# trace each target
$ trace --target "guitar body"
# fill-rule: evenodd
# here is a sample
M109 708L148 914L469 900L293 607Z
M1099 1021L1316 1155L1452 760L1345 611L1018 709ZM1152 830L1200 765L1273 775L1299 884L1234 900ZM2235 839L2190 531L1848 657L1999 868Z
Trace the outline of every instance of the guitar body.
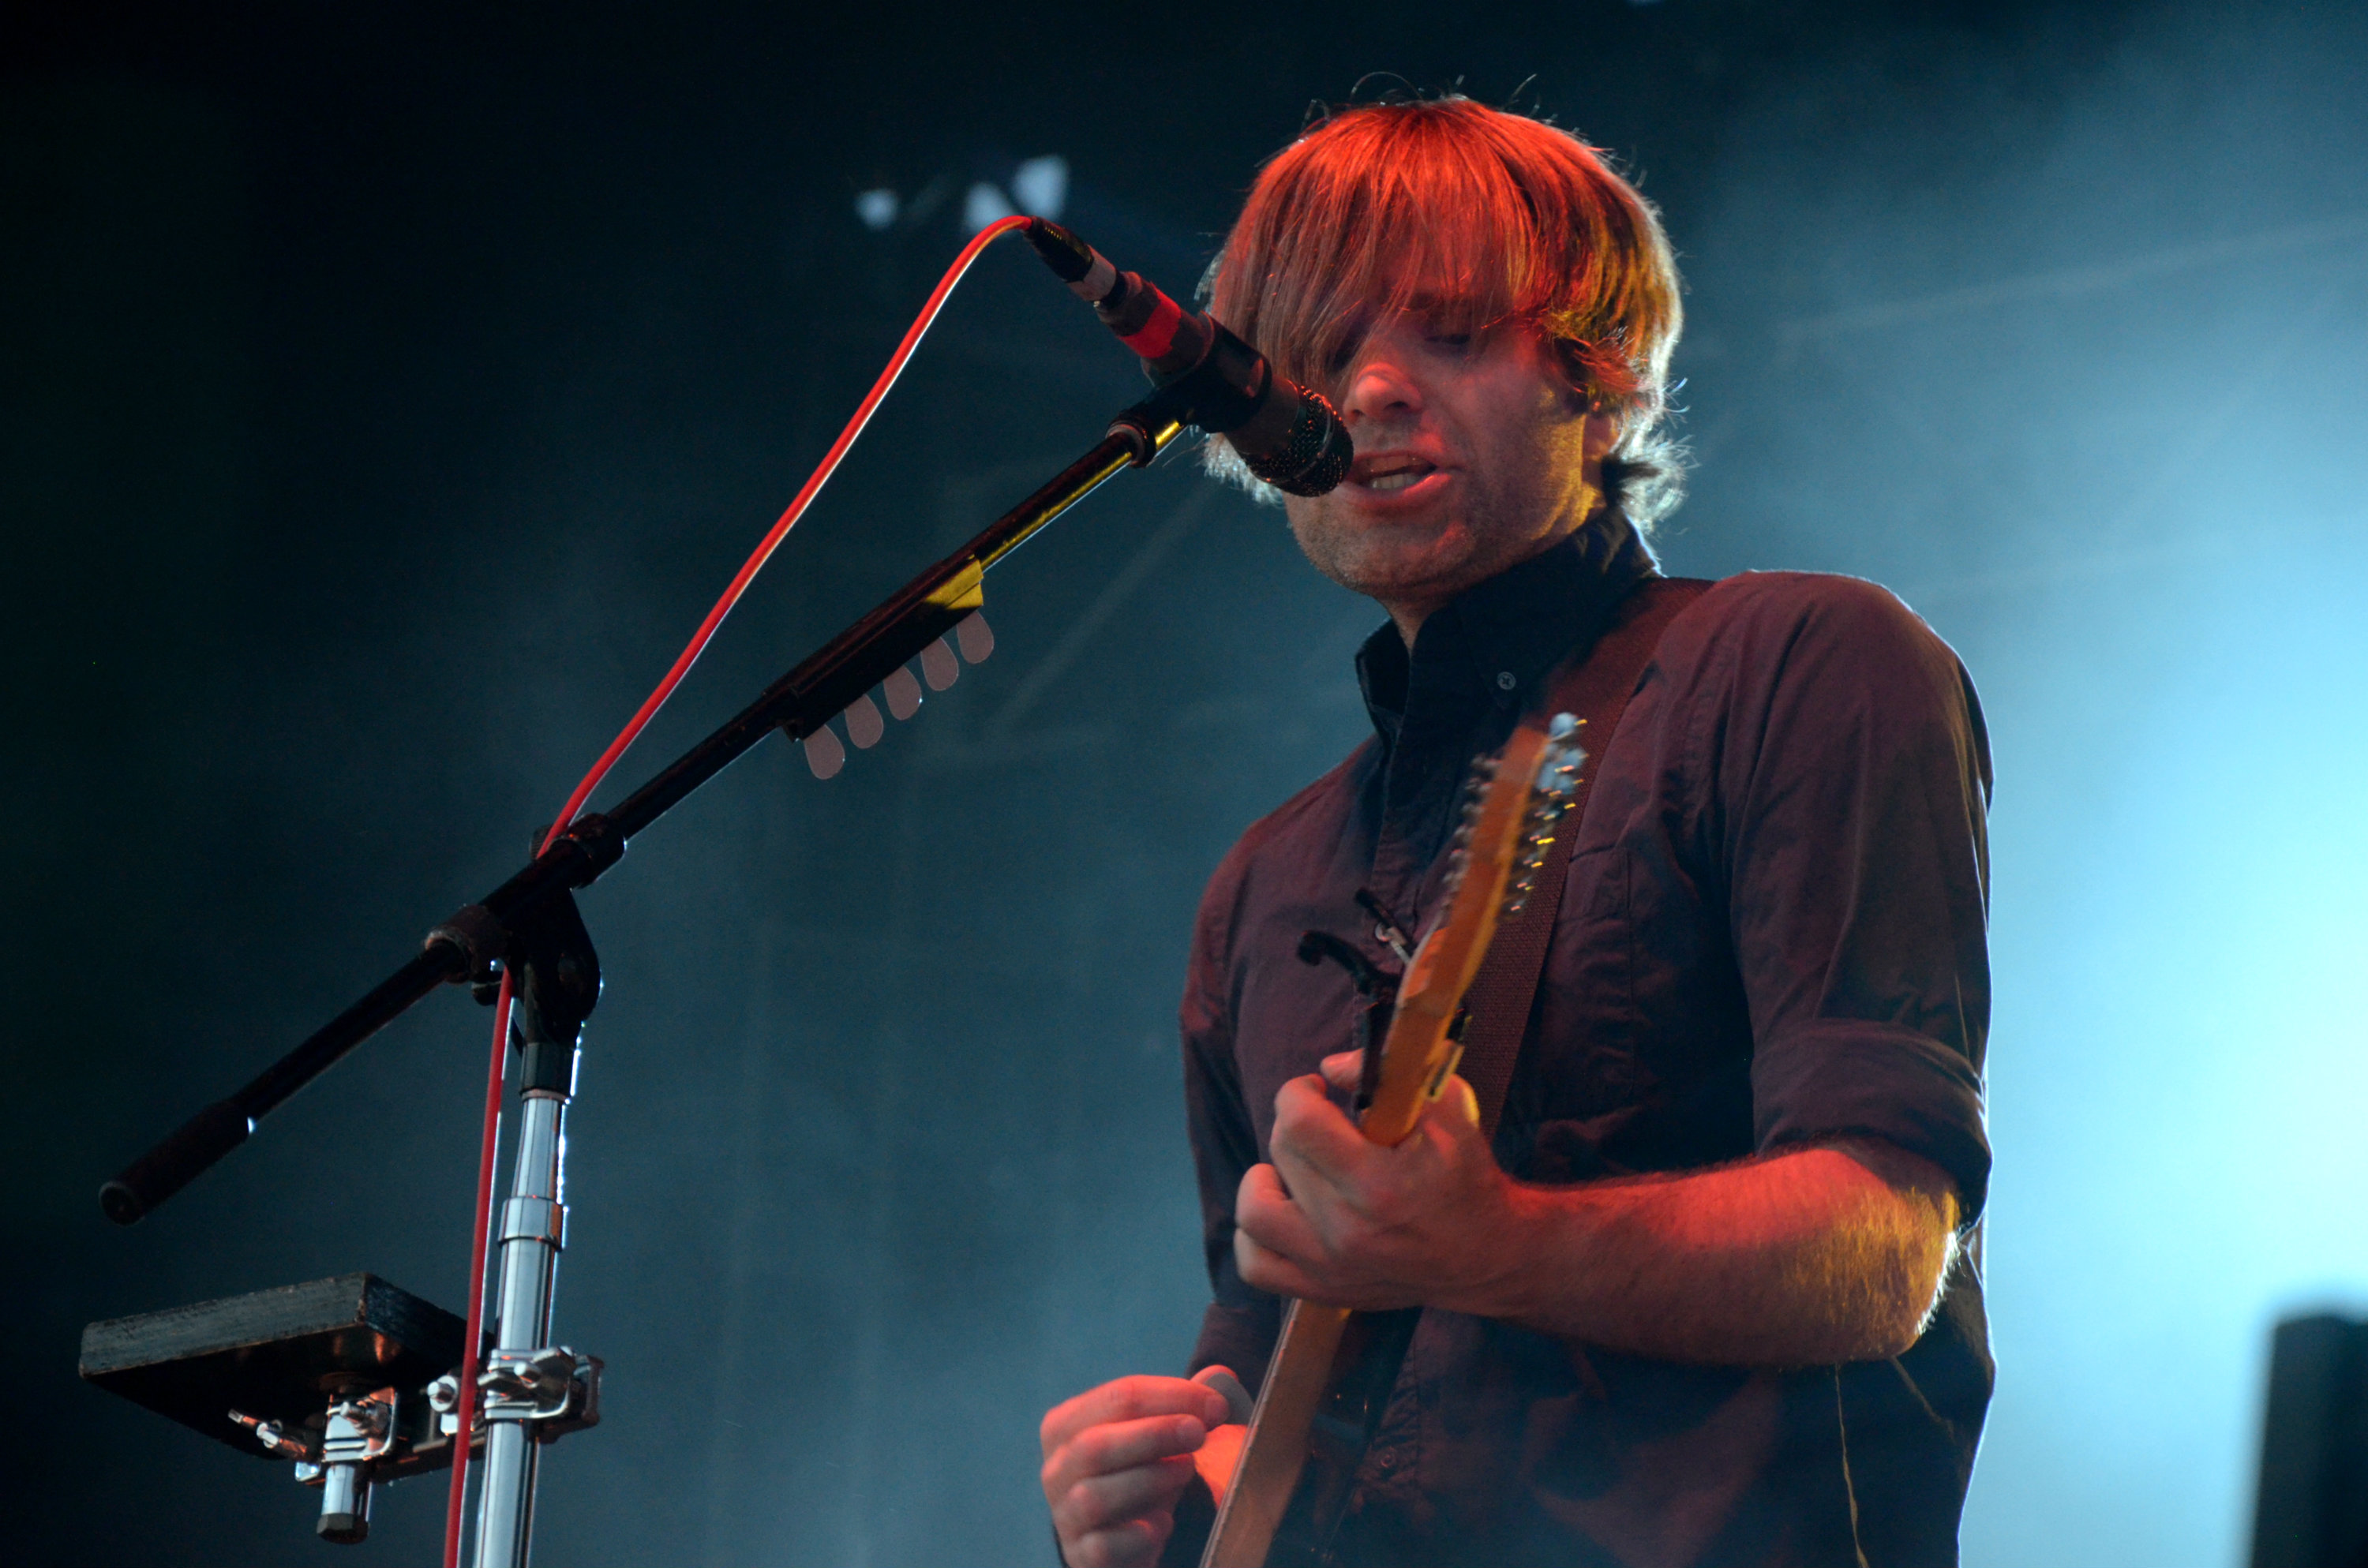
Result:
M1201 1568L1318 1568L1326 1562L1367 1448L1380 1425L1421 1310L1371 1313L1295 1301L1290 1301L1242 1450L1201 1560ZM1368 1140L1394 1148L1412 1131L1425 1105L1439 1095L1460 1056L1455 1026L1463 994L1476 975L1501 917L1518 909L1571 794L1581 761L1575 720L1560 714L1547 730L1521 725L1498 756L1479 765L1451 870L1445 908L1413 952L1377 1065L1367 1064L1372 1095L1357 1124Z
M1294 1492L1277 1526L1265 1558L1266 1568L1319 1568L1327 1563L1364 1458L1376 1437L1421 1315L1419 1307L1395 1312L1347 1313L1329 1374L1307 1436L1304 1463Z

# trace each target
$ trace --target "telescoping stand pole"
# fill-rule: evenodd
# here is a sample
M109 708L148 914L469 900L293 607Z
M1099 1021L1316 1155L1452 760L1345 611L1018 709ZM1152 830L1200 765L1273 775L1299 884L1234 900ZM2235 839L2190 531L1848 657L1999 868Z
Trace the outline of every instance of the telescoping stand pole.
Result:
M484 1399L484 1445L476 1554L477 1568L526 1568L529 1549L537 1465L543 1435L562 1422L597 1420L599 1362L548 1342L555 1273L564 1237L564 1173L565 1113L574 1092L582 1025L598 997L598 957L571 897L553 899L512 935L513 1021L523 1050L519 1087L521 1103L511 1193L499 1212L495 1346L479 1378Z
M503 1205L497 1345L541 1346L547 1337L564 1212L561 1202L566 1089L547 1086L524 1089L512 1197ZM532 1428L542 1389L556 1381L560 1393L573 1392L573 1355L538 1378L552 1358L497 1347L481 1377L484 1393L484 1450L475 1561L478 1568L525 1568L529 1557L539 1446Z

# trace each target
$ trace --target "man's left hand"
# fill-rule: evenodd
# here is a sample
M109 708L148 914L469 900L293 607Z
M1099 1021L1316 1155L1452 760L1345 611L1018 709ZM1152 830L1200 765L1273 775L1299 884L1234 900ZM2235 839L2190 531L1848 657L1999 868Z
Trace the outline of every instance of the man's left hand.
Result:
M1283 1295L1372 1312L1426 1303L1471 1311L1488 1305L1512 1273L1519 1221L1516 1187L1498 1166L1478 1126L1477 1104L1463 1079L1451 1076L1440 1098L1426 1107L1412 1133L1394 1149L1369 1142L1326 1091L1354 1087L1360 1060L1353 1051L1326 1058L1322 1074L1293 1079L1278 1091L1270 1164L1254 1165L1236 1192L1235 1250L1240 1275L1252 1287Z

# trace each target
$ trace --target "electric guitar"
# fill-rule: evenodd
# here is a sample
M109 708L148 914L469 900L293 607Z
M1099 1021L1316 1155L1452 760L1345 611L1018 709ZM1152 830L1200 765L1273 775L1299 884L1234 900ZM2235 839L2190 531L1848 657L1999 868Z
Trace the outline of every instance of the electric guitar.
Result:
M1394 1147L1410 1134L1426 1103L1438 1096L1460 1059L1460 1008L1502 920L1519 911L1573 792L1584 757L1575 719L1563 713L1543 729L1522 724L1497 756L1476 764L1453 850L1443 909L1422 937L1399 983L1395 1012L1377 1062L1367 1062L1369 1097L1357 1126L1373 1142ZM1366 1314L1295 1300L1289 1304L1244 1443L1201 1561L1201 1568L1310 1568L1322 1562L1362 1457L1386 1403L1420 1310Z

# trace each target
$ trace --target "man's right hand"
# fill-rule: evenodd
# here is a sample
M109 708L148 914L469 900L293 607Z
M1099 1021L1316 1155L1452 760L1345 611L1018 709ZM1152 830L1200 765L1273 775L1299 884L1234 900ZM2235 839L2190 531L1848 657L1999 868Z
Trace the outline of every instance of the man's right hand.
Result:
M1133 1376L1106 1383L1053 1408L1042 1422L1042 1483L1064 1558L1071 1568L1148 1568L1156 1562L1173 1528L1174 1507L1195 1472L1194 1458L1211 1433L1229 1419L1226 1397L1203 1382L1167 1377Z

